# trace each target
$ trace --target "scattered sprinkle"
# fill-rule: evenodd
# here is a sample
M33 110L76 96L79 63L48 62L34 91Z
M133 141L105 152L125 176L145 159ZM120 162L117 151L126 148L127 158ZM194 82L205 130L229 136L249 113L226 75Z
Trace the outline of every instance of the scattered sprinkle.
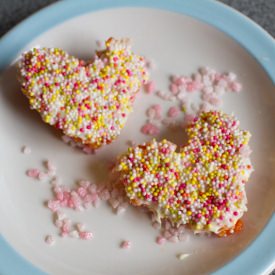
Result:
M185 253L181 253L177 255L177 259L182 261L183 260L190 256L190 254Z
M168 117L173 118L177 117L180 113L180 111L179 107L175 106L173 106L169 108L167 115Z
M129 249L131 246L131 242L129 241L122 241L120 245L121 248L124 249Z
M143 134L147 135L154 136L158 135L160 131L159 127L153 124L148 122L147 124L146 122L146 124L142 126L141 131Z
M164 237L160 236L159 235L156 239L156 243L160 245L163 245L166 241L166 239Z
M24 145L21 150L22 153L25 154L31 154L31 148L25 145Z
M144 91L149 94L151 94L155 92L156 86L154 81L148 81L144 86Z
M36 179L38 179L40 172L40 170L35 168L31 169L29 169L26 171L26 175L29 177Z
M47 235L45 238L45 242L46 244L51 246L55 244L55 241L52 235Z

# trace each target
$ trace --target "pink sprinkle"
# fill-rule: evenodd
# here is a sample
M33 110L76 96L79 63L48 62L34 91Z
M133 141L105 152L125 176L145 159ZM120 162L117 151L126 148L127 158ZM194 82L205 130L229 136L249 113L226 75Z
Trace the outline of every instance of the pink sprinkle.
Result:
M212 105L217 107L221 105L222 104L222 100L220 98L212 96L209 100L209 103L212 104Z
M116 199L110 199L109 202L113 209L116 209L119 205L119 201Z
M39 181L46 179L48 175L48 174L43 172L39 172L38 177L37 176L38 180L41 180Z
M177 106L173 106L169 108L168 113L167 112L168 117L173 118L177 117L179 115L180 111L178 107Z
M121 245L119 246L124 249L128 249L132 246L131 245L130 241L122 241Z
M58 200L49 200L47 204L48 208L53 212L56 212L59 208L60 207L59 202Z
M86 196L87 192L87 189L83 187L79 187L77 190L77 194L82 198Z
M152 226L154 227L152 228L159 229L161 228L161 224L158 222L153 222Z
M148 135L155 136L159 134L160 130L157 126L151 123L146 123L146 124L142 126L141 131L143 134Z
M231 88L233 92L239 93L242 89L242 85L240 83L236 82L231 82L230 85L230 90Z
M147 109L146 114L147 115L149 119L155 119L157 120L161 119L161 106L158 104L156 104L151 106Z
M195 117L194 115L190 114L186 114L184 118L184 122L187 124L192 123Z
M35 169L28 169L26 173L27 176L32 178L36 178L37 179L40 173L39 169L33 168Z
M193 81L189 82L188 81L186 88L187 92L194 92L198 87L197 88L197 83Z
M155 109L150 107L150 109L149 107L146 111L146 114L149 119L154 119L156 117L156 113Z
M79 183L80 186L86 189L90 187L91 183L90 181L86 180L80 180Z
M177 95L179 91L178 86L176 84L172 83L171 83L169 87L170 92L174 95Z
M185 102L187 97L186 95L186 92L182 91L179 93L178 92L177 99L180 100L183 104L184 100Z
M62 220L57 219L54 223L57 228L61 228L63 224Z
M104 201L106 201L110 199L110 193L108 189L106 189L102 191L100 195L100 198Z
M167 241L172 235L169 230L166 230L163 234L163 236Z
M92 183L89 188L89 192L91 193L95 193L97 190L97 185L94 183Z
M46 168L50 171L56 171L56 167L51 161L47 160L45 163Z
M126 210L126 208L120 205L116 208L116 214L119 215L125 212Z
M83 232L79 232L79 235L80 239L85 240L90 240L94 237L93 236L92 232L84 231Z
M22 153L25 154L30 154L31 152L31 148L25 145L24 145L21 150Z
M156 94L156 95L164 100L169 101L174 101L172 100L176 99L176 97L172 95L167 94L161 91L157 91Z
M166 241L166 239L164 237L160 236L159 235L156 239L156 243L160 245L164 244Z
M155 91L155 83L154 81L150 81L148 82L144 85L144 89L146 93L151 94Z
M173 243L177 243L179 240L177 236L172 236L168 238L168 241Z
M161 106L160 104L154 104L156 105L152 105L152 109L153 107L157 112L161 112L162 107Z
M45 243L51 246L55 243L55 241L53 237L54 236L48 235L45 237Z
M185 84L186 82L186 80L184 76L180 76L182 77L177 78L175 82L174 83L178 86L180 87L181 86Z
M62 229L61 227L62 232L66 233L70 233L69 232L71 229L71 220L69 219L64 219L63 222Z
M154 108L156 112L155 120L156 119L161 119L161 105L160 104L159 104L152 105L152 108Z

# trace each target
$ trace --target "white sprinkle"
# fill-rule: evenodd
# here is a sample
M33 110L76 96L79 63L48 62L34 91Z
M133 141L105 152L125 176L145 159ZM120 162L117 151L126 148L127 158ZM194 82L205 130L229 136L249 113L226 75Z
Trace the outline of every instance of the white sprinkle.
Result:
M45 243L51 246L55 244L55 241L53 237L54 236L48 235L45 237Z
M48 173L40 172L39 172L38 176L38 180L42 181L46 179L48 175L46 174Z
M181 253L177 255L177 258L182 261L183 260L190 256L190 254L185 253Z
M25 145L24 145L21 150L22 153L25 154L30 154L31 152L31 148Z
M85 225L82 223L78 223L77 222L76 227L79 232L81 231L84 231L85 229Z
M70 237L75 238L79 238L79 232L76 230L74 230L70 232L69 235Z

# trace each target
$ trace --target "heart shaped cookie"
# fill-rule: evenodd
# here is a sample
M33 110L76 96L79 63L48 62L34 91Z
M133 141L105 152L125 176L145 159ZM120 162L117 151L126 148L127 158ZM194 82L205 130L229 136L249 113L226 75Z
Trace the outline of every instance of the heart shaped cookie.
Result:
M23 93L28 97L31 108L37 110L45 122L63 131L65 135L71 137L76 141L89 146L94 149L111 142L119 135L127 120L128 115L132 110L133 101L142 84L145 83L148 77L145 67L145 62L143 58L133 53L128 39L124 39L118 40L111 38L106 41L106 49L102 51L97 52L93 60L86 63L70 55L61 49L53 48L35 48L24 54L19 62L20 78Z
M249 158L250 150L248 144L250 137L249 132L241 130L238 122L234 117L218 111L212 111L202 114L194 120L192 124L188 126L187 131L189 139L187 145L180 148L178 152L175 144L165 140L158 142L154 140L135 147L130 147L127 152L118 159L118 163L115 169L119 175L119 181L124 185L126 193L132 204L139 206L146 206L158 216L159 220L165 219L170 221L175 226L186 225L198 232L212 232L219 235L223 235L233 233L235 228L240 226L239 220L247 209L247 199L245 189L245 184L248 180L252 171L251 163Z

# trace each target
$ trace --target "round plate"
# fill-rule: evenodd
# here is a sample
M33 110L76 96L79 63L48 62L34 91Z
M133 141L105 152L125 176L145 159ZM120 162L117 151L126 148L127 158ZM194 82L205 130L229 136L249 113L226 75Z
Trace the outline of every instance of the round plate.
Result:
M0 98L1 136L0 183L1 187L0 200L0 274L7 274L120 274L202 274L212 272L224 265L216 274L259 274L271 267L275 260L274 217L270 220L273 214L275 197L274 174L275 157L274 123L275 105L275 63L275 44L272 38L251 21L227 7L214 1L145 0L141 1L119 0L95 0L91 1L64 1L51 6L34 15L3 37L0 43L0 67L5 70L1 77ZM247 186L249 210L244 216L245 228L241 234L229 238L199 237L192 236L189 241L161 246L157 246L154 241L157 233L150 225L149 217L135 209L131 209L121 216L115 216L107 205L79 213L67 211L68 216L77 221L83 221L94 234L94 239L88 242L57 237L57 244L53 247L46 246L43 239L46 234L57 234L50 213L43 203L51 197L50 185L45 182L35 182L25 176L26 169L41 166L44 159L50 159L56 164L65 184L72 186L78 178L86 178L96 182L106 180L105 162L114 159L116 155L126 150L126 140L131 139L140 142L149 139L140 134L140 127L144 121L146 108L157 101L166 108L171 104L141 93L135 104L135 109L121 135L113 144L102 149L95 155L86 155L65 145L48 126L42 123L37 113L30 111L26 99L21 95L13 64L9 66L21 52L37 45L62 48L81 58L88 58L92 56L96 47L95 41L112 37L131 37L135 51L156 61L157 69L151 74L160 89L167 90L169 74L190 74L205 64L220 71L235 71L244 87L241 95L231 95L224 97L224 110L229 113L234 112L241 122L242 128L250 130L253 136L251 144L253 150L252 159L255 170ZM182 132L175 134L164 128L158 138L167 138L179 144L182 139ZM118 248L122 239L130 239L133 247L127 251ZM22 155L19 150L24 143L32 147L32 155ZM177 253L192 254L183 261L176 260Z

